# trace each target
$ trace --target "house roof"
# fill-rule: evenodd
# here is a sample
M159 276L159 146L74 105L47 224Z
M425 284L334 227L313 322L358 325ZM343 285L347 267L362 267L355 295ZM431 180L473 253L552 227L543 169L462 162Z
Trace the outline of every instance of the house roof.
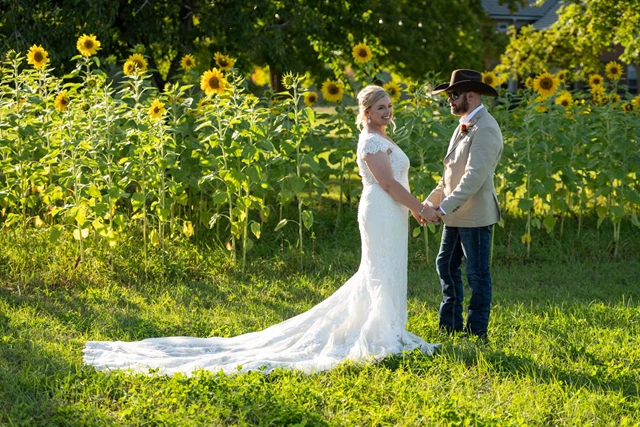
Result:
M543 30L548 28L559 19L557 13L561 5L561 1L556 1L552 7L548 9L547 13L533 24L537 30ZM548 3L553 3L552 1Z
M556 11L561 4L561 0L547 0L540 6L536 6L537 0L529 0L528 5L518 9L515 13L511 14L507 5L500 5L498 0L482 0L482 5L492 19L499 20L526 21L536 22L544 19L543 28L547 27L557 19Z

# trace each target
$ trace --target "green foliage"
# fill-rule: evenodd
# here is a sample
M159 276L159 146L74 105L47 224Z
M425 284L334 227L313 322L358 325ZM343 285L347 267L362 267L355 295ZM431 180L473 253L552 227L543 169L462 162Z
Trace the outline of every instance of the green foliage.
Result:
M357 216L354 208L344 212L342 232L333 233L334 210L327 206L316 213L317 240L314 251L308 251L300 269L295 249L281 251L277 232L265 228L264 247L257 247L244 279L229 268L223 249L206 247L212 235L203 236L202 245L184 241L166 242L167 263L160 254L151 253L145 262L138 231L121 234L113 253L89 241L94 254L85 270L74 269L75 247L67 240L51 247L45 232L30 229L26 240L15 230L0 232L0 424L24 426L127 425L157 424L182 426L381 425L549 425L564 426L585 425L636 426L640 402L637 336L640 332L637 279L640 231L628 225L623 232L629 246L618 261L600 249L609 241L608 233L590 226L587 235L579 238L573 221L561 239L534 240L535 249L529 261L515 230L523 228L523 220L508 217L506 229L496 228L496 264L492 270L495 288L489 343L440 335L437 331L437 307L441 297L435 268L426 268L419 239L409 247L409 330L432 342L443 343L442 351L430 358L416 352L390 357L376 364L345 363L326 373L309 376L281 369L266 376L256 373L227 376L203 370L190 377L98 372L82 363L82 349L87 340L134 340L162 336L230 336L263 329L308 309L329 296L357 270L359 262ZM22 286L22 271L29 271L29 281ZM295 241L297 232L292 228L285 238ZM112 255L117 268L111 272Z
M538 74L548 70L563 69L574 70L579 79L590 73L600 72L602 67L599 58L602 53L612 50L618 45L625 49L619 59L629 64L637 63L640 58L640 39L637 34L640 23L640 11L637 0L588 0L582 1L566 0L558 12L558 20L548 29L539 32L530 26L524 27L517 32L511 30L509 43L501 57L501 63L495 70L523 78L531 74Z
M441 0L417 3L407 0L392 2L378 1L361 2L289 0L230 1L212 2L208 0L133 2L127 0L90 2L82 5L76 0L65 0L51 5L36 0L9 2L0 18L0 55L11 49L24 53L32 44L40 44L51 53L52 64L58 71L69 72L67 60L76 54L76 39L83 34L96 34L102 45L99 54L102 59L112 55L124 61L134 46L143 45L152 60L156 83L161 85L177 75L181 57L185 54L194 54L199 72L214 66L213 54L218 51L239 58L236 66L242 74L250 73L254 65L269 65L272 75L272 87L278 93L280 75L287 71L311 74L318 84L331 74L331 68L341 76L345 65L353 64L352 47L363 40L373 49L380 66L414 78L422 78L430 71L448 72L452 68L481 68L483 57L495 54L495 46L500 44L479 1L457 2Z

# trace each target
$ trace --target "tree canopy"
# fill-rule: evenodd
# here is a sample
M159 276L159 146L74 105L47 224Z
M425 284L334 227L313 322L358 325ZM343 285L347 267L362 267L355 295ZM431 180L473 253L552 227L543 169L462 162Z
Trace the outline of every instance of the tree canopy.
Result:
M269 66L275 75L287 71L310 73L317 81L353 62L351 51L355 44L365 42L373 51L378 65L407 77L419 79L434 71L446 73L456 68L481 68L486 55L495 55L499 40L479 0L380 1L268 0L241 1L233 0L96 0L89 2L78 0L64 0L44 2L37 0L9 0L0 7L0 39L4 50L13 49L24 52L33 44L41 45L50 52L52 65L62 72L70 66L64 63L77 54L74 41L83 34L95 34L101 42L101 56L115 55L121 62L136 45L144 45L153 67L159 71L159 81L165 81L178 68L182 54L194 54L200 71L214 66L213 54L218 51L237 58L236 66L242 73L250 72L254 66ZM522 0L506 0L514 4Z
M640 2L636 0L565 0L558 12L558 19L548 30L538 31L529 25L518 32L511 30L510 39L497 70L523 77L529 74L536 74L552 69L565 69L574 70L578 76L588 73L601 71L602 66L599 59L602 53L612 50L617 44L624 49L620 59L628 64L636 63L640 57Z

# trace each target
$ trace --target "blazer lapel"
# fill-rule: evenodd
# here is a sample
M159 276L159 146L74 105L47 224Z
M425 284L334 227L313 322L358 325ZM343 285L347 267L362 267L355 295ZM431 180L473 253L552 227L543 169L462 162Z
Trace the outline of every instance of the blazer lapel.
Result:
M453 135L452 140L450 144L449 149L445 157L445 159L455 150L458 145L465 135L460 130L461 126L459 125ZM486 106L479 111L475 114L471 121L467 124L468 128L475 126L479 118L486 114Z
M461 140L464 135L463 134L460 130L461 125L459 125L454 133L451 140L447 154L445 155L445 159L453 152Z

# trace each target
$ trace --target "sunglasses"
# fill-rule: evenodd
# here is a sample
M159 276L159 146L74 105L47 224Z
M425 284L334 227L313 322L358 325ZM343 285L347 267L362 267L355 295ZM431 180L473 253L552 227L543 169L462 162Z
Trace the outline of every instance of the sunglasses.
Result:
M454 101L458 100L463 94L468 93L466 92L449 92L448 95L449 95L447 99L450 99Z

